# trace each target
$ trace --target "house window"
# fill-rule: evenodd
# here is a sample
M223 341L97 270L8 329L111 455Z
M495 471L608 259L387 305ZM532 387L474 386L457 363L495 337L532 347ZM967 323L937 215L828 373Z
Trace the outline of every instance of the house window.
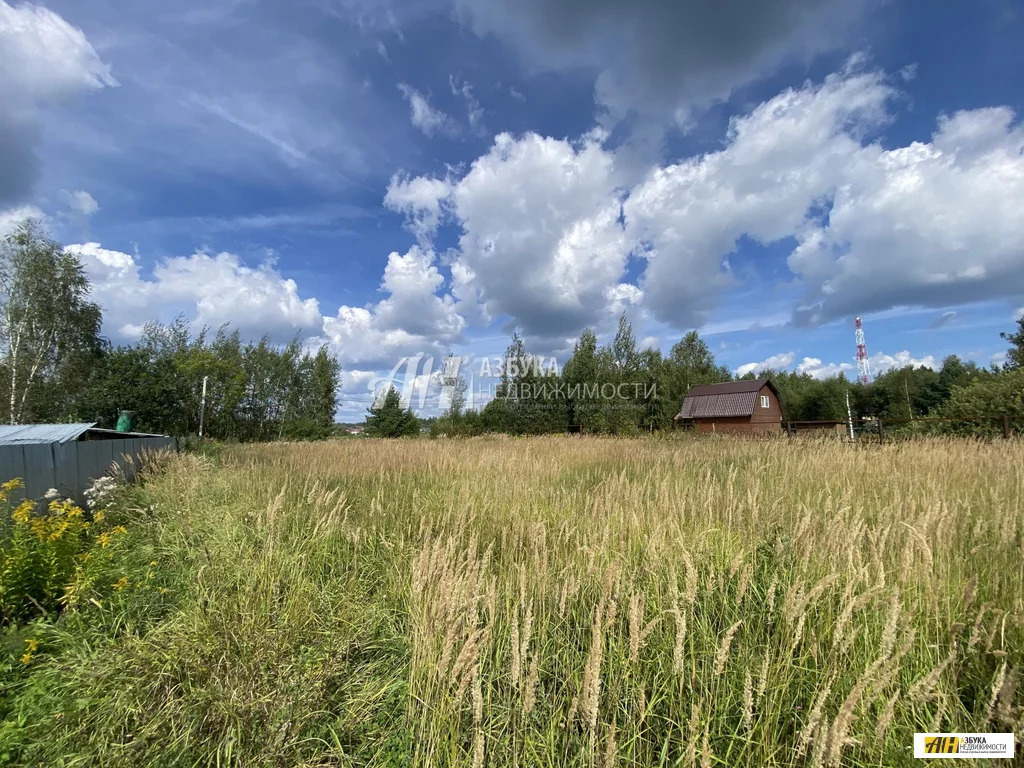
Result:
M761 395L760 399L761 407L764 408L769 408L769 397L765 395Z

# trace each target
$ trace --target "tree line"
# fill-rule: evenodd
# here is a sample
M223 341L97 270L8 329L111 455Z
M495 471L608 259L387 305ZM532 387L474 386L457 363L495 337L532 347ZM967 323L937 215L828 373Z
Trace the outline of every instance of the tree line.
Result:
M194 331L182 317L169 324L149 323L136 343L115 346L101 336L102 310L90 298L90 286L79 259L48 237L38 222L27 220L0 239L0 418L10 423L91 421L112 429L122 411L133 411L136 430L185 435L198 433L201 415L206 436L243 441L322 438L332 434L339 393L339 362L326 346L305 350L297 338L282 346L267 339L245 341L230 327ZM696 332L686 333L666 355L655 349L640 349L625 314L610 344L600 346L593 331L585 329L561 371L538 365L517 333L505 353L495 397L480 410L465 409L466 380L456 369L446 365L445 383L452 394L445 412L429 422L431 434L468 435L485 433L536 434L563 432L623 434L670 429L686 393L694 386L731 380L731 375ZM885 372L865 386L842 376L824 379L787 371L764 371L780 391L784 421L845 420L847 395L854 417L900 421L935 416L967 420L1006 414L1016 422L1024 422L1024 320L1020 318L1016 331L1000 334L1009 344L1006 363L985 368L950 355L938 369L906 367ZM366 433L385 436L411 435L420 432L421 422L394 391L368 413ZM964 424L944 427L947 431L994 431ZM207 381L205 409L201 407L203 378Z
M478 411L463 409L464 398L456 398L431 425L431 435L471 435L492 432L523 434L570 432L625 434L671 429L687 392L695 386L733 380L727 367L718 364L705 341L691 330L665 355L654 349L638 349L631 325L623 314L611 344L599 346L594 332L585 330L559 373L534 364L521 337L515 334L505 354L500 383L493 399ZM1010 345L1005 365L984 368L953 355L946 357L938 369L908 366L883 372L867 385L850 381L842 374L821 380L806 373L768 370L738 378L770 378L779 391L784 421L846 421L848 395L852 418L898 421L935 417L965 420L962 424L931 425L927 430L978 434L999 431L996 420L968 423L1004 413L1019 427L1024 424L1024 317L1014 332L1000 334ZM400 411L404 408L395 394L392 405Z
M332 433L339 391L339 362L325 345L314 351L304 349L297 338L282 347L267 338L246 342L230 327L194 332L182 317L169 324L149 323L135 344L114 345L100 335L103 312L90 298L90 286L79 259L47 236L38 221L21 222L0 241L0 407L4 421L14 424L38 422L98 422L101 427L114 428L121 411L133 411L134 430L182 435L199 432L203 379L207 381L203 426L205 435L226 440L320 439Z

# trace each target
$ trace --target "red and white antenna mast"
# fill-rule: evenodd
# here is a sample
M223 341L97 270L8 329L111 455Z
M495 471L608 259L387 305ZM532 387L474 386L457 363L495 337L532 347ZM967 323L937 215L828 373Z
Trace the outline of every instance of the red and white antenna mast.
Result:
M857 361L858 377L858 381L863 384L869 383L870 377L870 371L866 347L865 337L862 325L862 321L860 317L855 317L855 335L857 351L856 357Z

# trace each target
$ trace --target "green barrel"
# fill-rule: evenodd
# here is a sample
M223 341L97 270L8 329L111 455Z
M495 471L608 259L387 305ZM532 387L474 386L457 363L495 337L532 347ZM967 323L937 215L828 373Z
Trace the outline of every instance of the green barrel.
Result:
M133 432L133 426L134 412L129 410L121 410L116 426L116 431L121 432Z

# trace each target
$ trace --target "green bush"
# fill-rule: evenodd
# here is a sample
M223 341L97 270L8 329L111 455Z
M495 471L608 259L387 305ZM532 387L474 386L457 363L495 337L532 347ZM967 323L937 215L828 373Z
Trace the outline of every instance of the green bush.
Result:
M122 525L105 526L105 511L98 510L90 514L69 500L53 499L41 511L34 500L25 499L12 508L8 498L10 493L22 487L21 479L14 479L0 485L0 507L11 522L0 558L0 625L17 624L60 611L62 607L90 596L94 586L110 573L119 539L126 529Z
M994 436L1001 433L1002 423L999 417L1005 414L1017 429L1024 420L1024 369L1018 369L986 374L973 380L965 386L955 387L949 400L942 410L942 415L950 418L981 421L948 425L947 431L957 434Z

